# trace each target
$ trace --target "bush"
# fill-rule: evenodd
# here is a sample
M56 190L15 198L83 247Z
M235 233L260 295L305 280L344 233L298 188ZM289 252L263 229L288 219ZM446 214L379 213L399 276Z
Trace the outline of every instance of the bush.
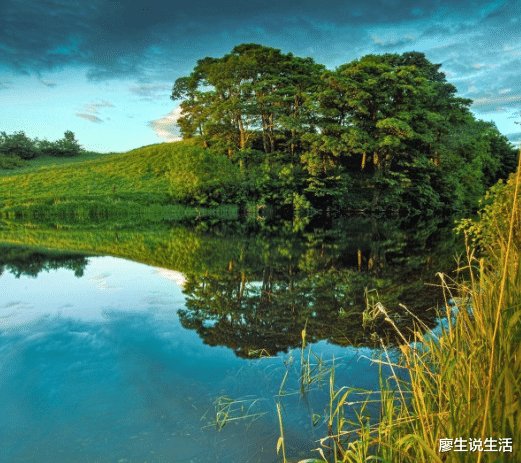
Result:
M15 155L23 159L32 159L38 155L37 143L26 136L22 130L9 135L4 132L0 132L0 154Z
M16 157L29 160L41 155L60 157L66 157L75 156L79 154L83 151L72 131L66 131L62 139L52 142L45 140L31 139L24 134L23 130L12 134L8 134L4 132L0 132L0 153L12 157ZM13 168L17 167L16 162L11 159L11 161L2 161L3 166L8 164L12 167L1 167L4 168Z
M17 156L11 155L6 155L0 154L0 169L13 169L24 166L26 162Z
M71 131L66 131L63 138L53 142L45 140L38 142L38 148L40 153L44 155L59 157L69 157L77 155L83 151L75 137L74 133Z
M464 232L471 241L474 244L481 248L491 248L491 244L495 241L497 234L502 230L508 229L509 221L513 220L512 238L516 243L521 243L521 207L517 201L516 205L517 209L513 218L511 219L513 211L513 201L518 174L511 174L510 178L506 181L500 180L497 184L490 188L485 197L482 207L478 213L478 218L474 220L469 219L463 220L459 223L457 229Z

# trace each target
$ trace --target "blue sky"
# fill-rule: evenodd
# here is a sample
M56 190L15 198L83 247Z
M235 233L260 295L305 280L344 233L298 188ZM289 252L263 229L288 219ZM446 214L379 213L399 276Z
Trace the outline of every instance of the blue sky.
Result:
M120 151L176 138L176 103L168 99L175 79L190 72L196 60L205 56L221 56L237 44L248 42L260 43L302 56L310 56L330 69L368 53L422 51L432 62L441 63L448 80L457 86L460 95L475 100L472 108L478 117L492 121L514 142L521 142L521 126L514 122L521 120L521 1L435 0L332 0L319 2L314 0L157 0L141 1L93 0L86 2L76 0L0 0L0 131L10 132L24 130L29 136L50 139L60 138L65 130L72 130L87 149L103 151Z

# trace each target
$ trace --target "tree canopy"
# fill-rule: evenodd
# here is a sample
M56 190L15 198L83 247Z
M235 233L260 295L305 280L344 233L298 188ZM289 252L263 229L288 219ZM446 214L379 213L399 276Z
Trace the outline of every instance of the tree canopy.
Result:
M474 208L485 189L512 170L515 159L514 149L493 124L476 120L469 110L470 101L457 96L455 87L447 81L438 64L433 64L421 53L369 55L331 70L309 59L257 44L242 44L220 58L207 57L198 61L191 74L176 80L170 98L180 101L182 114L178 121L183 138L197 138L202 146L237 163L243 174L243 186L252 199L275 206L291 206L293 212L299 209L323 209L403 212L407 214Z
M67 130L62 138L54 141L31 139L22 131L15 132L11 134L4 132L0 132L0 168L7 164L3 158L30 160L42 155L60 157L69 157L79 155L83 150L72 131ZM13 167L19 166L17 163L12 163Z

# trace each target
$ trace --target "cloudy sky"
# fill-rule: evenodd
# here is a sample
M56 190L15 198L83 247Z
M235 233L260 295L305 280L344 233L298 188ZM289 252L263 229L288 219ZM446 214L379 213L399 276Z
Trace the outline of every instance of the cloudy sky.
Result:
M219 0L88 0L0 0L0 131L10 132L24 130L29 136L50 139L60 138L65 130L73 130L85 148L102 151L119 151L175 138L176 103L168 99L174 79L190 72L196 60L205 56L221 56L237 44L247 42L260 43L302 56L310 56L330 69L368 53L423 51L432 62L441 63L449 81L456 85L461 95L475 100L472 109L482 119L495 121L501 131L513 141L521 141L521 126L514 123L521 119L521 0L482 1L478 0Z

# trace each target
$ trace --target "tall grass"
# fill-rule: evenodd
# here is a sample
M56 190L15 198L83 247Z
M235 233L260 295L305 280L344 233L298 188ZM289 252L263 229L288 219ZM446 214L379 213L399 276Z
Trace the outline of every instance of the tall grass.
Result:
M380 415L374 425L370 425L366 405L371 401L368 397L361 407L358 403L356 425L344 418L346 411L353 403L348 402L349 392L344 388L335 388L332 376L329 435L321 441L321 455L327 447L330 461L356 463L375 461L392 463L443 462L521 462L521 238L520 196L521 192L521 159L517 173L494 194L494 201L482 211L482 222L469 227L467 255L454 279L440 275L445 298L445 321L433 333L419 323L412 343L404 337L399 362L394 364L384 347L384 362L392 371L391 377L383 382L379 391ZM481 439L484 449L487 438L512 438L513 452L471 451L467 442L471 439ZM440 439L466 439L468 451L440 451ZM392 323L383 306L377 303L371 308ZM480 256L475 250L479 243ZM470 235L479 238L473 242Z

